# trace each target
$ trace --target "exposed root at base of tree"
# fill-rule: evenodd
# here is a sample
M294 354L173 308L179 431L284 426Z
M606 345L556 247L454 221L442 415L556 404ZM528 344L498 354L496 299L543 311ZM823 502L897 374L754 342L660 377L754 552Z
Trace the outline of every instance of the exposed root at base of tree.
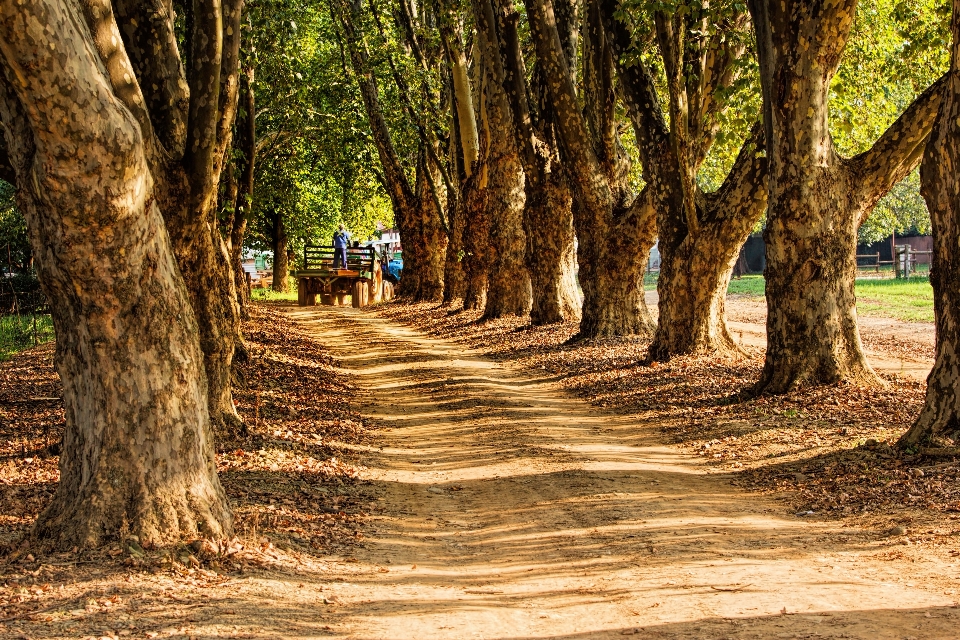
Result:
M52 495L59 477L58 464L64 417L60 397L60 381L53 369L53 344L22 352L0 367L0 637L26 620L52 622L67 637L99 636L97 615L125 610L130 620L116 628L144 631L135 610L177 600L175 592L219 587L236 575L263 572L293 573L304 567L317 568L363 543L362 527L367 515L377 507L356 477L358 468L353 446L372 440L372 433L348 404L355 387L336 370L326 350L281 314L264 305L250 305L251 319L244 326L249 358L238 366L234 398L249 433L244 439L229 433L218 433L218 469L234 511L236 536L233 540L195 540L165 549L143 549L135 538L122 538L98 549L76 549L69 553L40 554L20 542ZM129 598L121 587L90 587L128 583L134 575L153 575L170 593L172 600L161 593L146 597Z
M479 323L479 312L467 311L453 315L435 305L391 304L380 308L381 314L430 334L464 343L492 358L511 361L547 380L554 380L595 405L637 416L637 422L660 430L663 439L702 458L716 472L729 474L735 484L753 491L774 494L784 502L784 510L799 517L841 519L846 523L900 536L905 544L954 544L960 521L960 456L944 449L897 450L893 445L918 416L924 400L924 383L887 375L885 387L842 384L803 389L774 397L752 397L746 392L759 378L763 363L763 350L747 346L741 359L678 356L665 363L643 364L649 341L641 339L570 344L569 339L578 331L575 322L532 328L526 319L514 317ZM619 435L627 445L646 436L626 431Z

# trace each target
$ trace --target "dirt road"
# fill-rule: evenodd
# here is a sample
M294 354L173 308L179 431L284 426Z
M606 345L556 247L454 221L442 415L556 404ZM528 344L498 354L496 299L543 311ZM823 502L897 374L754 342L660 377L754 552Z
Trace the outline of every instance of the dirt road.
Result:
M954 608L958 566L940 561L907 562L901 541L879 532L850 530L785 513L782 505L735 489L724 476L709 475L696 460L658 443L657 434L644 432L626 416L606 414L561 393L552 382L482 359L461 346L430 339L357 310L323 307L288 311L323 341L365 388L359 411L381 426L382 449L368 451L364 459L378 511L355 558L347 558L292 595L278 584L276 608L300 626L280 635L312 638L313 633L353 638L604 638L625 635L655 638L905 638L956 638L960 611ZM311 625L312 612L322 609L324 632Z
M910 380L925 381L933 365L935 349L935 325L931 322L907 322L891 318L858 315L858 324L866 358L874 370L883 375L896 375ZM729 329L734 338L741 346L758 350L766 349L766 320L767 312L765 299L761 297L741 295L727 295L726 308ZM656 291L647 291L646 302L652 314L657 315L658 296Z

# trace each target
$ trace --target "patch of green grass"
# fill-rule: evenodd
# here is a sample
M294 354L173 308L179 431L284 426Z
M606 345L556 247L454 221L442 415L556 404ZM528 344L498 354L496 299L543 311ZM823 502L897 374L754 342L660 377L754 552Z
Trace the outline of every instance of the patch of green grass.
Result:
M761 297L765 295L765 281L763 275L744 275L738 279L732 277L728 287L728 294L751 296Z
M261 288L253 289L251 295L251 300L260 302L265 301L296 301L298 296L295 284L290 292L276 292L271 289Z
M0 316L0 361L5 361L18 352L55 339L51 315L23 313L19 315Z
M922 277L903 279L858 279L856 284L857 304L858 314L895 318L904 321L925 322L934 322L933 292L928 278Z
M880 317L895 318L903 321L930 322L934 321L933 294L928 277L917 277L907 279L893 279L859 278L856 282L857 308L859 314ZM732 279L728 288L728 294L762 297L765 292L765 282L762 275L746 275L739 279Z
M657 283L659 275L659 271L653 272L648 271L644 273L644 278L643 283L645 291L649 291L656 290Z

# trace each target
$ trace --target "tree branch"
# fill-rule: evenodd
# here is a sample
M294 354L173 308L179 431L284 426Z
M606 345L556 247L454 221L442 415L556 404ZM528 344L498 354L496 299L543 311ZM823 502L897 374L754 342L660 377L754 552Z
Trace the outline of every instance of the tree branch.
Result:
M331 9L331 16L335 25L339 23L344 33L337 32L338 40L342 37L345 41L367 114L372 135L380 157L383 173L383 181L394 207L395 215L404 215L405 211L413 205L415 197L403 169L392 141L389 128L383 115L379 100L379 93L375 77L369 67L369 61L365 49L361 45L359 37L354 25L354 16L360 13L359 3L355 0L339 0L340 9L339 14Z
M82 0L80 4L84 12L84 16L101 60L106 70L115 94L130 111L139 124L148 149L152 147L153 136L151 120L145 106L145 101L126 50L121 44L122 38L109 0Z
M415 109L410 96L409 87L395 64L392 54L388 50L387 58L394 80L403 101L405 110L414 123L422 143L426 147L431 159L436 165L440 173L447 191L456 195L457 190L437 153L436 149L439 144L432 128L425 125L420 116L419 111ZM369 5L380 35L385 44L389 47L389 41L386 36L385 31L377 11L374 0L369 0ZM439 205L439 200L437 200L438 208L442 209ZM437 198L436 191L433 198Z
M114 9L126 52L133 64L157 140L166 152L175 159L181 158L185 150L187 122L189 110L189 90L174 27L173 8L170 0L114 0Z
M504 8L503 24L504 56L506 79L504 89L509 100L516 134L521 143L520 148L527 179L538 183L543 181L543 163L536 152L537 141L529 105L525 66L520 46L517 27L519 15L510 4L509 8ZM480 0L488 4L492 0Z
M754 124L748 137L744 142L733 165L720 188L714 192L705 195L706 207L705 221L714 222L713 228L723 235L739 238L753 226L762 214L767 202L767 159L765 153L764 126L759 122Z
M241 16L245 0L223 0L223 39L222 62L220 75L219 116L217 127L217 145L215 153L215 161L221 166L232 141L233 129L237 111L239 86L239 61L241 37Z
M616 18L618 0L599 0L601 16L613 52L624 100L635 129L640 157L643 168L644 181L650 183L655 180L655 173L662 164L662 154L670 145L670 136L652 76L648 68L640 60L628 66L624 61L632 42L631 35L625 25Z
M547 86L555 109L557 129L569 168L569 175L578 192L592 210L608 209L612 203L610 186L602 172L596 155L592 146L586 124L579 106L572 77L557 28L557 23L551 0L525 0L531 31L539 61L542 65Z
M949 75L945 74L919 95L897 120L886 130L870 149L848 160L848 167L852 174L852 183L860 188L860 199L865 206L861 211L858 225L863 223L869 215L877 201L919 164L928 138L932 129Z
M220 80L223 52L223 16L221 0L193 0L193 24L190 36L191 50L188 82L190 89L190 103L184 163L194 196L201 196L213 192L214 160L217 149L217 124L219 120L220 94Z

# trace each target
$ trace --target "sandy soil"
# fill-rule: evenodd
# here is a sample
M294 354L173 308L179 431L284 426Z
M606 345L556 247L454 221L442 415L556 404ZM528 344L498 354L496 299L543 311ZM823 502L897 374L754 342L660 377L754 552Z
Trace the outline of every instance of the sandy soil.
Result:
M734 488L726 475L710 474L701 461L658 443L657 433L625 416L605 413L560 392L553 383L484 359L459 345L426 338L409 329L352 309L318 308L289 312L316 333L365 388L360 413L382 425L380 447L365 456L371 499L382 507L351 562L328 567L322 588L306 582L295 590L273 583L273 610L298 623L278 634L285 637L311 637L312 606L323 608L326 632L341 638L600 638L633 635L656 638L905 638L951 638L957 636L957 562L946 553L911 553L909 538L808 520L784 513L782 504ZM634 445L621 444L628 433Z
M858 322L867 359L877 372L887 375L898 375L905 378L924 381L932 367L935 355L935 325L931 322L906 322L890 318L860 315ZM729 295L726 301L728 326L733 336L742 346L755 350L763 350L766 345L766 304L764 298L740 295ZM646 293L646 302L652 313L656 314L658 296L654 290Z
M664 444L660 426L620 412L593 407L563 391L547 371L534 374L483 357L461 345L425 336L365 311L328 307L287 307L285 312L325 345L358 385L350 400L374 429L373 439L359 444L333 443L360 464L361 483L323 487L340 499L362 505L367 516L350 522L329 522L357 541L334 554L306 552L282 536L248 536L257 543L238 572L188 563L156 566L127 562L99 569L76 561L12 567L3 586L20 599L51 603L25 617L0 619L0 638L268 638L433 639L609 638L632 635L642 638L956 638L960 612L960 551L955 539L919 546L928 531L907 522L907 531L884 532L842 521L825 522L789 513L784 502L732 486L732 476L717 472L707 461ZM310 507L290 499L290 510Z

